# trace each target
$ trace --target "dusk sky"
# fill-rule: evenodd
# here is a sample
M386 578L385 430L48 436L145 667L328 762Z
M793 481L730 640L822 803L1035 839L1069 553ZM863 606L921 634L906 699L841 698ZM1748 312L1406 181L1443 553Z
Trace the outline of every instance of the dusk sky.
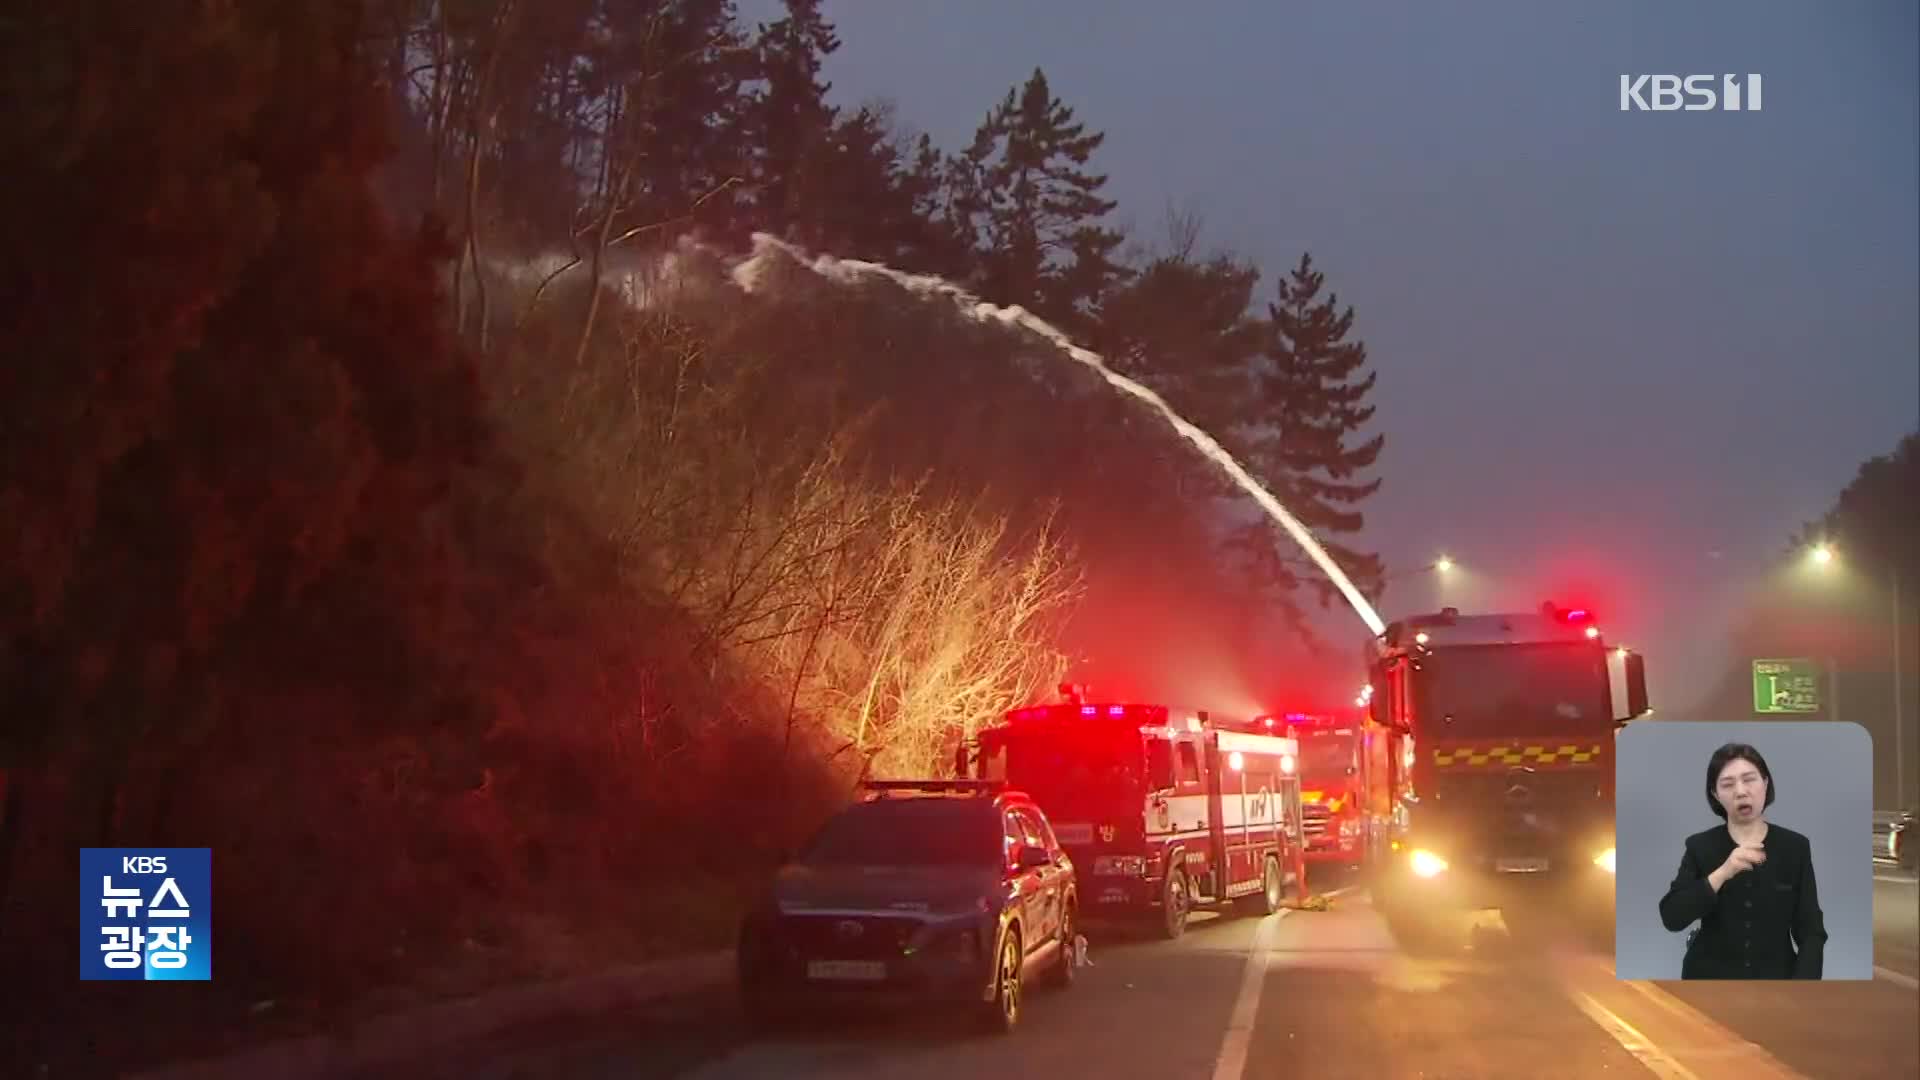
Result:
M1611 635L1647 652L1654 701L1685 709L1723 670L1726 628L1737 598L1800 523L1821 513L1864 458L1887 451L1920 421L1916 5L1909 0L1849 3L1384 4L1157 3L829 2L843 45L826 70L840 104L891 99L900 123L958 151L993 104L1039 65L1065 103L1108 140L1093 164L1110 175L1118 222L1155 241L1169 201L1205 216L1202 242L1253 259L1271 277L1309 250L1356 317L1379 377L1377 425L1388 437L1362 543L1402 571L1448 551L1468 570L1443 595L1463 608L1577 597L1598 606ZM1620 73L1761 73L1764 112L1619 112ZM1389 590L1386 614L1437 605L1436 579L1424 575ZM775 6L743 3L750 20Z

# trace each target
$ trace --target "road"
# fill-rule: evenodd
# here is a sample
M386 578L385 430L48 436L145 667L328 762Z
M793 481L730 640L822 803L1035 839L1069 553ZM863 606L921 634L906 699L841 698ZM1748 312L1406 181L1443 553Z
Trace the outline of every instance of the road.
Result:
M1876 978L1870 982L1697 984L1618 982L1605 952L1547 931L1515 930L1488 914L1478 935L1437 951L1411 952L1397 943L1360 889L1338 896L1328 911L1292 911L1266 919L1200 917L1178 942L1102 941L1072 990L1030 990L1025 1026L1008 1038L977 1037L960 1024L868 1018L760 1037L747 1031L727 993L692 993L632 1015L600 1017L469 1049L435 1069L410 1068L406 1074L508 1080L668 1077L705 1080L757 1077L1074 1077L1239 1080L1243 1077L1683 1078L1863 1078L1920 1076L1914 1019L1920 1008L1916 885L1883 872L1876 882Z

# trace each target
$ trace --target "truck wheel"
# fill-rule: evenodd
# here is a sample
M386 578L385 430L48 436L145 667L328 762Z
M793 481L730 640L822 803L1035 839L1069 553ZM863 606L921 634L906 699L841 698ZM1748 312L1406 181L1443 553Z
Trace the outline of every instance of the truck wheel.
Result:
M1162 919L1159 929L1162 937L1169 940L1176 939L1184 934L1191 907L1191 886L1183 869L1174 868L1168 871L1163 885L1162 908Z
M1239 899L1239 906L1244 913L1257 916L1272 915L1280 910L1285 900L1285 886L1279 861L1276 856L1269 855L1264 859L1263 876L1263 889L1258 893Z

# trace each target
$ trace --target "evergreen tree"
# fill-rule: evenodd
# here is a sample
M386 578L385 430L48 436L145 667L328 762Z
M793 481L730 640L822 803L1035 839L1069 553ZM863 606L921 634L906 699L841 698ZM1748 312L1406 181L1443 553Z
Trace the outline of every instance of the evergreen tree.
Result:
M596 220L607 237L662 236L667 222L696 223L720 230L733 226L746 211L742 186L754 169L741 111L748 106L742 86L753 77L757 59L734 21L731 0L600 0L602 9L581 69L599 147L589 158L597 175L587 217Z
M1383 568L1378 557L1343 546L1333 536L1358 533L1365 523L1359 506L1380 488L1380 479L1361 476L1376 463L1384 444L1384 435L1361 437L1375 410L1366 400L1375 383L1363 341L1349 339L1355 319L1352 307L1341 309L1337 292L1324 292L1325 275L1313 267L1311 254L1303 254L1295 269L1277 283L1278 302L1268 305L1266 354L1252 381L1258 415L1247 437L1252 471L1321 542L1363 593L1377 593ZM1290 587L1301 579L1296 570L1304 564L1292 541L1276 526L1264 521L1237 531L1232 545L1249 560L1257 582ZM1315 568L1306 577L1319 592L1323 606L1332 602L1338 591Z
M1255 418L1247 412L1250 371L1264 344L1265 326L1250 314L1259 269L1226 255L1196 258L1191 231L1167 253L1154 257L1114 290L1102 305L1095 340L1113 368L1153 388L1184 416L1231 446L1233 432ZM1183 443L1168 444L1170 474L1178 477L1178 495L1200 502L1239 491L1219 468ZM1164 420L1142 412L1129 423L1164 426Z
M839 112L825 101L830 85L820 79L823 63L840 45L832 25L820 14L818 0L785 0L786 17L760 27L754 45L756 86L745 94L741 135L752 145L745 155L752 161L752 226L814 246L822 244L813 223L818 208L833 196L834 131Z
M1892 451L1864 462L1822 519L1805 527L1793 546L1793 557L1799 557L1813 543L1828 542L1844 548L1848 564L1886 582L1897 576L1910 597L1920 595L1920 431L1903 437Z
M1066 325L1079 327L1097 308L1109 287L1123 273L1113 256L1122 236L1100 222L1118 204L1100 195L1108 177L1085 169L1106 135L1091 131L1051 91L1044 73L1037 68L1022 88L1012 90L985 118L968 150L953 163L954 209L961 226L972 235L979 254L979 288L995 302L1020 305Z

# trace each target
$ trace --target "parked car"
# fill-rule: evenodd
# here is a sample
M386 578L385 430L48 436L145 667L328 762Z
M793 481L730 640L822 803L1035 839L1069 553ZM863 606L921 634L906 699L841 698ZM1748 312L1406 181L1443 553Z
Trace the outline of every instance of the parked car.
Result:
M1027 794L986 781L869 781L863 800L834 815L777 874L767 893L742 921L737 948L739 984L749 1015L762 1022L782 1018L797 1004L866 999L961 1007L996 1032L1011 1032L1020 1023L1026 985L1037 979L1068 987L1076 978L1077 885L1074 864L1057 842L1046 816Z

